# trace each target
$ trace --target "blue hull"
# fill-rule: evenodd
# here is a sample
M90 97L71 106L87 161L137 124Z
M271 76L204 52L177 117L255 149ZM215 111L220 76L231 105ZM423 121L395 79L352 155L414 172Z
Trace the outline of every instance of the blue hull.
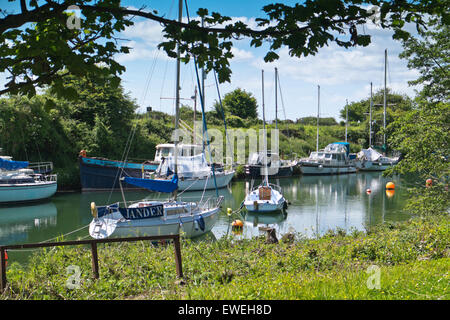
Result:
M123 176L126 176L138 178L142 178L142 165L145 171L155 171L159 165L155 163L145 164L128 162L124 163L119 161L83 157L79 157L80 176L82 191L120 189L119 181L119 177L123 168ZM122 187L125 189L139 189L132 185L122 182Z

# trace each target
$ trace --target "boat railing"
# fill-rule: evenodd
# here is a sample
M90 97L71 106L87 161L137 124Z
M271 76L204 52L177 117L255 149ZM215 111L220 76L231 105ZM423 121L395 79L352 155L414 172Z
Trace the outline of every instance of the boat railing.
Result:
M275 184L269 183L269 186L274 189L281 193L282 191L282 190L281 186Z
M42 174L49 173L53 171L53 163L51 162L31 162L33 163L29 163L28 168L32 169L35 173L39 173Z

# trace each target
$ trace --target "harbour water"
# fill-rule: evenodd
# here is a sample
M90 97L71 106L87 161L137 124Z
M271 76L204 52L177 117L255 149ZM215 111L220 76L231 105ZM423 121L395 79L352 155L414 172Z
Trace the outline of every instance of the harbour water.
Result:
M291 203L285 213L271 214L243 214L242 218L234 215L230 220L226 213L227 208L238 209L245 196L246 189L252 185L250 181L234 181L229 188L220 189L218 193L226 198L218 221L212 231L201 239L218 239L232 232L230 224L233 219L244 219L244 227L239 237L250 238L262 234L261 227L268 226L276 228L278 238L289 232L296 232L308 237L320 236L331 229L358 230L365 230L366 227L388 221L400 221L408 219L409 215L403 209L407 197L406 182L399 177L387 178L378 172L359 173L355 174L328 176L303 176L286 178L270 181L281 185L285 198ZM122 193L118 192L58 193L46 202L34 204L0 207L0 245L30 243L52 240L63 235L65 240L89 238L87 226L92 219L89 205L92 201L99 205L122 201ZM129 191L124 193L127 201L139 200L145 198L155 199L159 195L143 191ZM179 197L184 200L212 197L216 195L215 189L204 192L184 192ZM8 253L11 260L26 262L29 252L16 251ZM387 194L385 188L387 181L393 181L396 186L394 194ZM368 188L371 192L367 193Z

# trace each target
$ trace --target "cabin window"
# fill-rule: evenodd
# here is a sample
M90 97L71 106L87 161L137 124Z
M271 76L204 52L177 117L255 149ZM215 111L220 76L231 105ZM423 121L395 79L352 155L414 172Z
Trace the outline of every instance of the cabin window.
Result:
M163 148L162 147L160 156L166 157L170 155L171 153L171 149L169 148Z

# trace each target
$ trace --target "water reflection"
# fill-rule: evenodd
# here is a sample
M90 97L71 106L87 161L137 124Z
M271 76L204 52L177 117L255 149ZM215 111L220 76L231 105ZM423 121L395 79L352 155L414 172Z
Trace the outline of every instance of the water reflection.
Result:
M28 242L30 236L34 233L41 232L50 227L57 225L57 210L55 205L51 202L44 203L23 205L18 205L6 207L0 207L0 244L10 244Z
M252 237L260 234L260 227L266 225L276 228L278 236L290 232L296 232L308 237L316 237L322 235L329 230L339 228L349 231L353 229L364 230L369 226L389 220L395 221L409 218L402 210L406 197L406 192L402 187L400 177L390 178L384 178L380 172L368 172L355 174L330 176L305 176L274 181L283 188L283 194L290 204L285 215L263 214L248 214L244 215L246 222L242 235L244 237ZM233 197L226 197L224 206L236 209L245 196L245 192L251 188L252 182L246 181L233 184ZM228 221L224 215L218 224L213 230L217 237L224 235L228 228ZM393 194L385 193L385 184L392 180L396 183L397 191ZM366 193L367 188L371 190L370 194ZM237 200L235 194L240 194ZM239 187L240 183L245 187Z
M347 175L327 176L306 176L285 178L273 181L282 187L284 196L291 203L285 213L269 214L246 213L239 217L233 216L231 220L226 213L227 208L238 209L251 185L251 181L236 181L228 188L220 189L219 194L225 198L218 222L207 238L218 238L231 233L231 221L238 218L244 220L244 227L240 237L253 237L261 234L260 227L266 226L275 227L278 236L291 232L297 232L309 237L316 237L331 229L341 228L347 230L355 229L362 230L367 226L387 221L397 221L409 218L402 210L407 195L400 178L387 179L377 172L367 172ZM4 207L0 209L0 244L8 244L45 241L80 228L79 232L72 234L70 238L89 237L87 229L80 229L91 222L90 204L92 201L100 205L123 201L120 191L112 192L97 192L57 194L49 202L24 206ZM204 200L217 195L214 190L179 193L180 200ZM129 191L125 193L126 200L131 201L147 198L166 199L167 195L151 193L143 191ZM396 186L394 194L386 193L385 184L392 179ZM372 193L365 193L368 188ZM254 181L255 185L261 181Z

